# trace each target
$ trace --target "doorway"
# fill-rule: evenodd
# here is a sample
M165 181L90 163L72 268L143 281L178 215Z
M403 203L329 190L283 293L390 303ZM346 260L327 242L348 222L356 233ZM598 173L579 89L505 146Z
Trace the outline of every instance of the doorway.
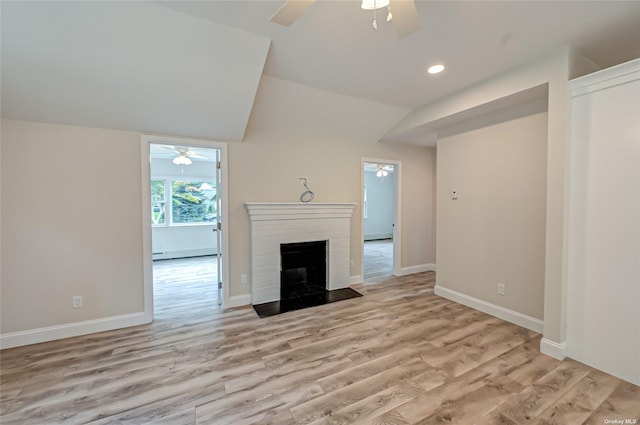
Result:
M374 282L382 280L389 276L399 274L400 254L399 233L399 195L400 163L396 161L377 159L363 159L362 164L362 240L362 277L364 282Z
M201 312L205 314L222 310L228 298L228 281L224 273L228 240L226 236L226 203L223 198L226 193L226 145L212 142L160 137L143 137L143 162L143 221L145 248L145 313L150 310L150 316L156 319L163 319Z

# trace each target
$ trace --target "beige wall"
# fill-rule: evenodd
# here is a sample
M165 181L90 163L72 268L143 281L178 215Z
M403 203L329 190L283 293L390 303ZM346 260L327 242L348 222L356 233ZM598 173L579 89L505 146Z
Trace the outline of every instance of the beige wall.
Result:
M389 146L370 140L297 132L284 129L253 128L249 130L243 144L229 144L229 191L230 237L230 296L250 293L250 286L240 284L241 273L250 276L250 223L243 203L267 201L297 202L303 190L297 184L297 176L307 177L309 186L315 193L314 202L350 202L357 203L351 222L351 276L359 275L361 267L362 216L361 203L361 157L369 157L402 161L402 268L435 262L435 246L433 224L433 186L435 159L435 149L412 146Z
M2 120L2 188L2 249L1 334L135 313L143 311L141 210L140 189L140 136L136 133L6 120ZM76 295L84 296L84 308L73 309L71 298Z
M135 315L138 320L144 320L141 196L141 134L137 133L9 120L2 120L2 238L2 318L2 337L11 334L11 344L34 342L31 330L38 330L37 340L95 331L96 322L105 328L131 325L129 320L114 321L110 318ZM435 259L433 196L435 173L435 150L416 146L389 146L376 142L386 126L404 114L403 110L304 87L290 83L268 81L261 87L262 97L254 108L252 123L244 142L228 144L229 178L230 296L250 295L250 259L249 220L243 203L253 201L297 201L302 190L297 184L297 176L306 176L317 202L353 202L358 204L352 220L351 241L352 276L359 275L361 264L361 157L370 157L402 161L402 267L433 263ZM70 308L73 295L83 295L85 307L78 309ZM249 284L241 284L241 274L249 275Z
M435 262L434 193L435 171L435 149L414 146L386 144L377 142L385 131L406 114L407 110L363 100L268 77L263 77L244 142L229 144L229 172L230 296L250 295L250 226L244 203L265 201L297 202L303 190L297 183L297 177L307 177L309 186L315 193L315 202L348 202L357 203L351 222L351 277L359 276L361 269L362 217L361 202L362 174L361 163L362 157L401 161L402 231L402 267L418 266ZM248 275L248 284L240 284L242 274Z
M542 85L548 85L547 164L545 267L544 314L544 337L541 341L541 351L557 358L563 358L566 341L566 326L567 240L568 168L569 124L570 120L569 79L593 71L595 65L568 46L560 46L555 52L461 90L452 95L411 111L384 138L391 140L394 135L431 123L437 123L448 118Z
M544 307L546 191L547 113L543 112L438 140L437 171L437 285L541 320ZM506 283L506 296L497 295L498 282ZM455 201L450 197L451 190L457 190L459 198Z

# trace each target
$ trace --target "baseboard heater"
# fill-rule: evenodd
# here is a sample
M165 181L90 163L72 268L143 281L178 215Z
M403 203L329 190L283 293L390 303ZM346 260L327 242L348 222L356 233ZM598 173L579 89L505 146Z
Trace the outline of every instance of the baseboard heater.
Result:
M386 233L384 234L373 234L365 235L363 239L366 241L379 240L391 239L393 235L392 233Z
M204 248L202 249L180 250L173 251L159 252L153 252L153 260L158 260L173 259L194 257L203 256L209 256L218 254L216 248Z

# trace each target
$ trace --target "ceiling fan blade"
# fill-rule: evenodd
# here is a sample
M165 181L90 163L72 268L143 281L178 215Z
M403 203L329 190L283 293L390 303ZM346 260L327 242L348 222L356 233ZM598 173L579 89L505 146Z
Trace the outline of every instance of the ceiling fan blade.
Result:
M313 4L317 0L287 0L273 16L272 15L271 21L278 24L288 27L292 25L305 10Z
M161 145L162 148L175 152L177 152L175 146L169 145Z
M203 155L192 151L188 151L187 154L188 157L193 158L205 158L207 157Z
M395 0L391 2L393 17L392 23L399 39L403 38L421 28L421 25L414 0Z

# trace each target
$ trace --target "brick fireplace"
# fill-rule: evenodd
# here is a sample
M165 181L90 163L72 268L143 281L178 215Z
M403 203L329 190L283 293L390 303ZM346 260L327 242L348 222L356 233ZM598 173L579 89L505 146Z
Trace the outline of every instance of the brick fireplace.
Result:
M251 263L252 301L254 305L280 300L282 262L281 245L298 244L309 242L316 243L326 241L325 249L326 261L326 277L325 290L345 289L349 285L350 245L350 221L356 204L348 203L274 203L245 203L251 222Z

